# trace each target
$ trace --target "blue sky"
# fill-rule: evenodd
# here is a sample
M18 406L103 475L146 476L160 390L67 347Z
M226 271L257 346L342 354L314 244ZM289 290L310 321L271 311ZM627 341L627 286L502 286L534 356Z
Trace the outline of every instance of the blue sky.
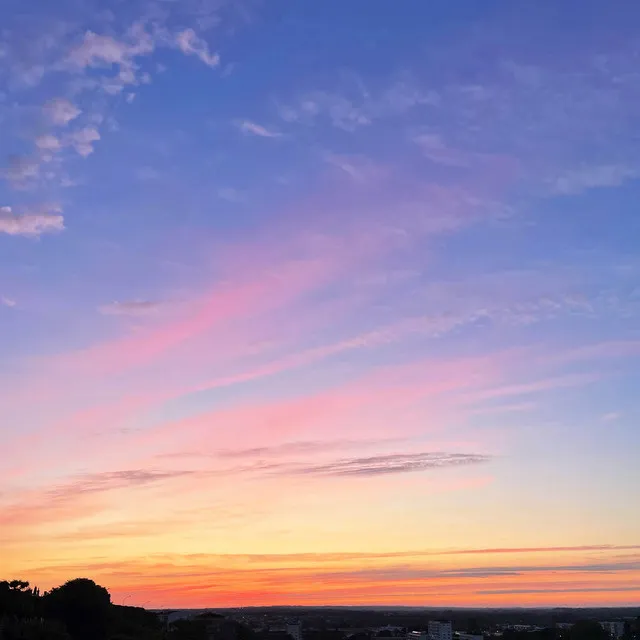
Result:
M75 2L6 2L0 10L0 382L1 431L9 453L0 462L0 542L16 550L7 569L54 585L80 565L92 569L113 591L193 605L294 602L326 603L621 604L637 598L640 522L633 506L637 490L640 276L638 252L640 7L633 2L349 2L197 0ZM440 590L452 571L470 571L467 553L478 553L489 566L517 556L520 577L458 578ZM380 552L411 553L430 578L421 582ZM247 554L261 554L262 571L248 583L240 565ZM351 555L356 549L389 577L367 578ZM455 551L436 575L428 554ZM223 576L224 593L203 583L213 571ZM290 577L281 590L273 588L275 566ZM332 575L320 589L310 571ZM169 565L170 585L156 578ZM555 561L560 582L548 576Z

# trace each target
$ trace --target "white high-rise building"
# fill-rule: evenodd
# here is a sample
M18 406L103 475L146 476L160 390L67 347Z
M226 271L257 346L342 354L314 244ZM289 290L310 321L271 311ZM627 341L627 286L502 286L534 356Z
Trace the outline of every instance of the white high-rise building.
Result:
M452 640L453 635L452 628L452 623L449 621L429 621L428 626L428 632L429 640Z
M624 632L624 622L620 621L614 622L600 622L600 624L604 629L610 635L613 640L617 640L623 636Z
M302 627L300 621L293 623L288 623L286 626L286 633L290 635L294 640L302 640Z

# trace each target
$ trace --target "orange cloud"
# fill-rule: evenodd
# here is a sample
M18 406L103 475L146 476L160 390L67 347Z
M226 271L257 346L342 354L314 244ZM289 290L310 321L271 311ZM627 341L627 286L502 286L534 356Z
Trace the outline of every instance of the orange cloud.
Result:
M130 593L140 600L151 600L154 606L236 606L242 604L345 604L373 604L401 602L417 605L430 603L463 606L558 603L569 605L580 601L620 603L630 601L639 594L640 555L632 562L621 562L609 551L605 561L593 562L586 556L577 561L546 563L532 560L497 566L484 564L468 566L432 560L442 555L441 549L423 552L365 554L312 554L215 556L211 555L167 555L154 558L93 563L87 568L117 596ZM35 569L36 577L46 585L63 571L71 574L81 568L69 565ZM461 557L476 550L461 550ZM399 558L407 561L398 565Z

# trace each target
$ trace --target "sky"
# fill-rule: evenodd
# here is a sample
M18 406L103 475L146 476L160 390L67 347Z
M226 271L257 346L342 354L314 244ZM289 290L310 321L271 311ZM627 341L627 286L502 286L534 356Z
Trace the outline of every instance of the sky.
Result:
M640 36L640 5L634 0L457 0L325 0L2 0L0 18L0 577L27 579L44 589L84 575L109 588L115 603L189 607L289 604L395 604L440 606L636 605L640 597L640 401Z

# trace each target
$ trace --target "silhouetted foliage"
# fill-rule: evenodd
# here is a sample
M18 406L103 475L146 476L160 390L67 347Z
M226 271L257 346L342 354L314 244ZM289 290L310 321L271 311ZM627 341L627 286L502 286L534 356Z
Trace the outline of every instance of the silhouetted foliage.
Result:
M632 627L631 623L629 621L625 621L624 624L624 628L622 638L622 640L632 640L633 636Z
M78 578L67 582L45 594L44 599L44 611L48 617L63 622L73 640L104 640L108 637L111 614L111 599L108 591L91 580L86 578Z
M42 595L37 587L31 588L28 582L22 580L0 581L0 640L161 640L164 636L164 628L156 614L139 607L126 607L113 605L108 591L91 580L80 578L68 582Z
M580 620L575 623L568 633L569 640L610 640L610 636L598 622L590 620Z
M169 628L168 640L257 640L257 635L245 626L235 621L230 620L219 614L211 612L207 612L188 620L183 619L174 621Z
M556 635L555 630L550 628L546 628L534 631L523 631L512 629L505 629L503 633L502 640L556 640Z
M110 640L154 640L161 637L163 628L161 623L157 615L140 607L111 605L111 631Z
M5 621L0 636L4 640L70 640L70 637L62 623L55 621L35 618L22 620L10 619Z
M32 617L38 614L39 593L37 589L31 589L28 581L16 580L10 581L0 581L0 616L6 615L21 619Z
M197 619L190 620L180 619L173 622L171 625L168 636L169 640L207 640L207 625L205 620Z

